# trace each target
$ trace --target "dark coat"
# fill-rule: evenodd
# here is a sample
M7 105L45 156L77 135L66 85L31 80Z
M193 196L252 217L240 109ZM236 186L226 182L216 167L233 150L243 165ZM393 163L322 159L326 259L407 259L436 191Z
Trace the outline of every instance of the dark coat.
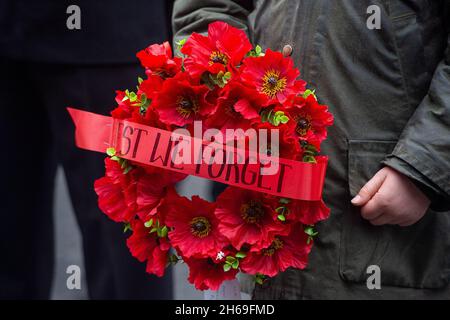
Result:
M449 209L450 200L450 53L449 44L450 0L268 0L246 1L204 0L177 0L174 7L173 22L176 40L194 32L205 32L208 22L222 20L247 30L254 44L279 50L288 43L294 48L293 58L301 70L302 76L317 92L320 102L329 105L335 117L335 123L323 148L323 153L331 157L323 196L333 212L328 220L318 225L319 235L310 257L309 267L305 271L289 270L255 289L255 298L292 299L397 298L450 298L450 212L441 212ZM383 165L391 166L412 179L432 200L432 210L416 225L405 228L394 226L374 227L361 218L360 211L349 203L359 190ZM366 25L368 7L374 3L381 8L381 30L369 30ZM378 265L381 269L381 290L369 290L365 284L369 276L366 272L369 265Z

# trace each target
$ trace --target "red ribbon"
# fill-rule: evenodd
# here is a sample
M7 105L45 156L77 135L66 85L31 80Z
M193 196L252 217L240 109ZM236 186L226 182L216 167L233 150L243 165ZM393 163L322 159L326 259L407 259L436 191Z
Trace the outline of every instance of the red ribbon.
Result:
M112 146L116 149L120 157L143 165L148 165L208 179L234 186L287 198L311 201L317 201L321 199L328 158L324 157L318 157L318 164L312 164L280 158L276 160L279 165L276 175L264 175L260 174L261 164L233 164L201 163L177 164L172 161L172 156L175 145L171 140L172 132L127 121L119 120L109 117L75 109L67 108L76 126L75 140L77 146L82 149L100 152L104 152ZM192 148L192 154L195 156L199 146L207 143L195 138L187 137Z

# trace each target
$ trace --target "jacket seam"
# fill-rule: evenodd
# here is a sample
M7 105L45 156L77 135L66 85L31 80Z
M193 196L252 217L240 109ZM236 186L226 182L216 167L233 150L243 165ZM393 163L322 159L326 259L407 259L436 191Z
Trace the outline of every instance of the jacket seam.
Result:
M404 88L408 106L410 107L412 106L411 99L409 92L409 87L405 78L405 74L404 69L401 58L400 53L399 47L397 41L397 35L395 26L393 22L396 20L392 19L389 15L389 21L391 22L391 26L393 29L393 43L396 54L396 60L397 60L401 75L402 84ZM389 7L391 7L391 1L393 0L387 0Z

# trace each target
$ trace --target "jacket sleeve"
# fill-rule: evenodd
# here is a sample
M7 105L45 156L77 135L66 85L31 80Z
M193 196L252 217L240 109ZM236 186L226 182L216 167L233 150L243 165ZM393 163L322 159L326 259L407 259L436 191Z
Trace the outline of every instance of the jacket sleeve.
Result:
M393 152L382 162L404 174L413 180L432 201L431 208L437 211L450 210L450 34L449 36L445 56L436 69L428 93L406 126ZM447 10L447 21L450 21L450 15Z
M201 33L207 33L207 28L209 23L219 20L229 23L229 24L248 32L247 16L252 9L253 0L175 0L172 18L172 26L174 34L174 43L187 37L194 32Z

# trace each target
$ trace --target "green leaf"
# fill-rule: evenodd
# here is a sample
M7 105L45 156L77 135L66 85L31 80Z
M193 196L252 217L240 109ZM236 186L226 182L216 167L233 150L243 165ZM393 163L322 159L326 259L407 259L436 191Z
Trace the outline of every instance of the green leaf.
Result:
M185 43L186 43L187 39L188 38L183 38L185 39L181 39L181 40L176 42L177 48L179 50L181 50Z
M113 161L117 161L117 162L121 160L119 157L115 156L111 157L112 162Z
M310 144L307 144L305 148L307 151L313 153L315 155L319 154L318 153L317 149L314 145Z
M218 74L214 75L210 73L207 72L202 75L201 79L204 84L207 85L210 90L213 90L215 86L222 88L226 85L233 75L229 72L223 73L225 72L221 71Z
M239 252L237 253L236 254L236 258L241 259L245 258L247 255L243 252Z
M255 279L254 277L256 283L260 285L262 285L266 280L266 276L263 275L258 273L258 274L255 275Z
M228 264L224 264L223 266L223 270L226 272L230 271L232 267L232 265Z
M266 109L262 109L262 111L260 113L261 117L261 121L264 123L269 122L269 119L271 114L273 110L269 108L264 108Z
M286 220L286 218L283 214L279 214L281 215L278 215L278 220L282 221L283 222L287 221Z
M254 49L248 52L247 56L252 57L257 57L262 56L265 54L262 52L262 48L258 45L256 45Z
M112 157L116 155L116 151L115 148L111 147L107 149L106 152L108 156Z
M169 227L165 226L161 229L161 237L163 238L167 237L168 233L168 228Z
M128 100L129 99L129 95L130 93L128 89L126 90L125 91L125 95L123 99L122 98L122 102Z
M275 113L274 120L276 120L277 126L281 123L284 124L288 123L289 119L289 117L285 115L286 114L282 111L279 111Z
M307 89L304 93L303 95L303 99L304 97L305 99L309 97L310 95L314 96L314 97L317 101L317 96L315 94L315 90L311 90Z
M209 90L213 90L215 88L215 84L209 73L204 72L201 77L201 82L207 86Z
M146 111L147 113L148 107L149 107L151 103L151 99L148 99L146 95L144 94L142 94L141 97L141 103L139 104L140 108L140 110L139 110L141 115L145 115Z
M236 259L235 257L231 256L227 256L226 259L227 262L233 263Z
M223 77L224 81L228 82L228 80L230 80L232 76L231 72L226 72Z
M147 229L148 228L152 227L154 221L152 220L154 219L150 219L150 220L144 223L144 225Z
M130 230L132 230L131 228L131 224L129 223L125 223L124 226L123 233L125 233Z
M278 111L274 113L274 109L266 108L268 109L263 109L260 114L261 116L261 120L263 123L268 122L275 126L279 126L281 124L285 124L290 120L288 116L287 117L283 111Z
M317 162L314 156L310 155L305 155L303 158L303 162L308 163L316 164Z
M157 227L153 227L150 231L150 233L158 232L158 228Z
M130 92L129 97L130 101L133 102L137 101L138 97L136 93L132 92Z
M133 168L132 166L127 166L124 170L123 172L125 175L129 173Z
M238 269L239 265L239 261L237 260L233 262L231 266L232 266L233 269Z
M139 85L144 81L141 77L138 77L138 81Z
M178 263L181 259L175 254L170 254L168 257L169 266L170 265L174 265Z
M318 234L317 230L316 232L313 226L305 226L304 231L308 236L313 237L317 236Z
M147 101L147 97L145 93L144 93L142 94L141 95L140 99L141 101L140 106L145 105Z
M282 124L287 124L289 121L290 120L289 117L288 117L284 115L280 117L280 120Z

